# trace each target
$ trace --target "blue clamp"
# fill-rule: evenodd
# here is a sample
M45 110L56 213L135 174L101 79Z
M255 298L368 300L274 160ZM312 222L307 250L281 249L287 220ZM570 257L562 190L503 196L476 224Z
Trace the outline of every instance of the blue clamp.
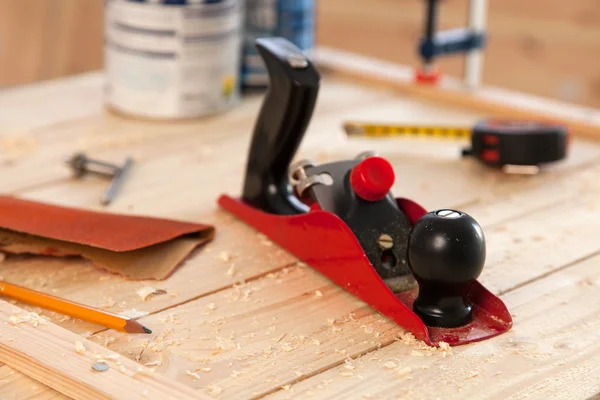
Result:
M476 49L480 49L484 47L486 42L486 33L477 33L465 28L460 28L436 33L432 40L422 39L419 48L419 53L426 62L430 61L437 56L465 52Z

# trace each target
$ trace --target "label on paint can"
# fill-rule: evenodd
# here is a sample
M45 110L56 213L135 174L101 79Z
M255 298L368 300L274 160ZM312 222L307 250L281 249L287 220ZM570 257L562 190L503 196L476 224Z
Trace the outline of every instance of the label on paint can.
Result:
M106 81L105 92L106 102L116 110L132 115L153 118L188 118L217 114L230 108L240 101L239 84L240 57L242 36L243 0L165 0L161 1L107 0L105 8L105 65Z

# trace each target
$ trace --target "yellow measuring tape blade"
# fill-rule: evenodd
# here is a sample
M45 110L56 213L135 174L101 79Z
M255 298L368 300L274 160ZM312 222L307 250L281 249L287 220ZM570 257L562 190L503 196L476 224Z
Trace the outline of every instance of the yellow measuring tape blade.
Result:
M470 138L472 132L470 128L458 127L427 126L395 125L375 124L348 122L343 125L346 135L353 136L380 137L409 136L420 137L454 138L459 139Z

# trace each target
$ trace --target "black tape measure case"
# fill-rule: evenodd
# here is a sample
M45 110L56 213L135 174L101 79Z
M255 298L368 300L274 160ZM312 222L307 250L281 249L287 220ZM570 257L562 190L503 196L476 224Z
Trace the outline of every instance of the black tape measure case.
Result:
M566 127L558 124L524 121L485 120L476 124L472 131L471 148L463 150L463 155L475 157L487 164L495 166L514 165L535 166L542 164L558 161L566 157L568 145L568 131Z

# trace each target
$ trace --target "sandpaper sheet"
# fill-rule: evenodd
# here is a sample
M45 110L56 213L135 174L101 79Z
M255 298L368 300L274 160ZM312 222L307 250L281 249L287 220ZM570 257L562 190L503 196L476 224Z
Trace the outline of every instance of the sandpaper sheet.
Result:
M36 254L54 256L79 256L89 260L97 267L133 280L166 279L195 248L211 240L215 235L213 226L162 219L104 213L51 205L0 195L0 250L8 253L21 254Z

